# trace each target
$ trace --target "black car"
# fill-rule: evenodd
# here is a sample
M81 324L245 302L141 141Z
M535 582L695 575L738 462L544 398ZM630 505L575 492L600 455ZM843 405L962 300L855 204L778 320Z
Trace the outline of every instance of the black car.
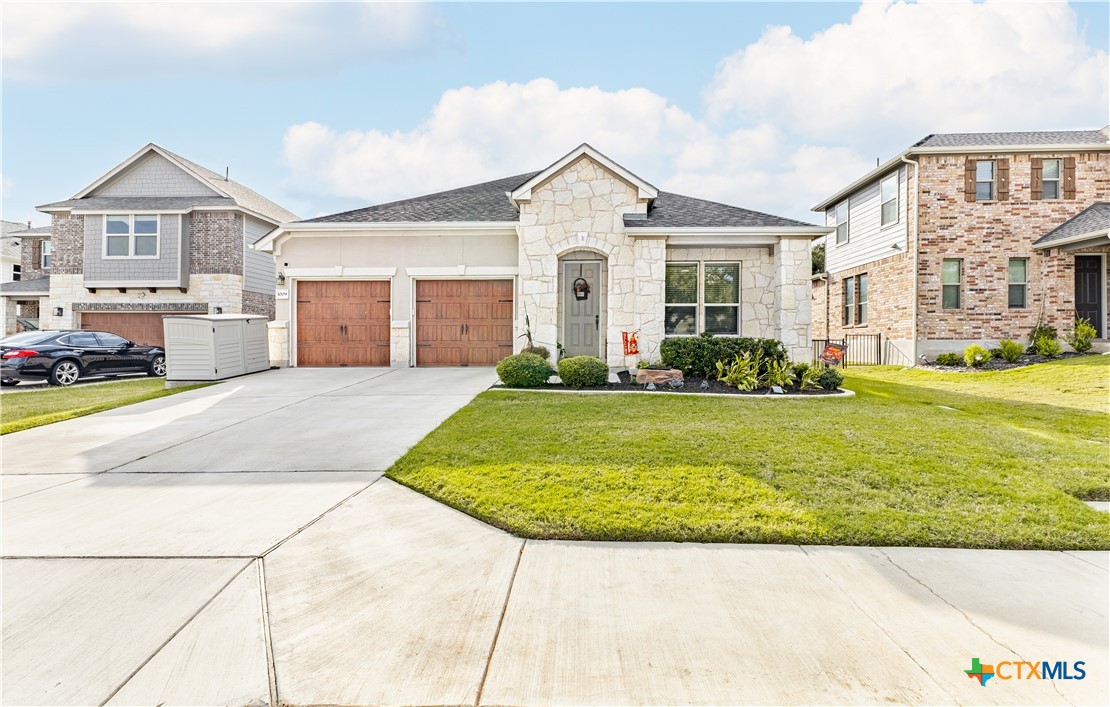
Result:
M122 374L145 373L150 376L164 376L166 371L165 351L159 347L138 345L112 333L80 330L24 332L0 339L0 385L12 386L21 381L47 381L50 385L69 386L81 378L93 376L112 376Z

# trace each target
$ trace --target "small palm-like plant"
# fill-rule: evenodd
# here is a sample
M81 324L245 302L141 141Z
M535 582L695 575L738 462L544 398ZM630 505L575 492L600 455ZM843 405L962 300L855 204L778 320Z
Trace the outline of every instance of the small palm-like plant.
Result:
M783 388L787 388L791 386L794 380L793 365L788 359L771 359L767 363L761 378L762 387L770 388L776 386Z

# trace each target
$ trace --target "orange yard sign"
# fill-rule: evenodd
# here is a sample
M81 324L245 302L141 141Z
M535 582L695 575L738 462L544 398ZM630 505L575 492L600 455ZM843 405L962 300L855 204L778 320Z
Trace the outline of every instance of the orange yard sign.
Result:
M639 354L636 332L622 332L623 346L624 355L634 355Z
M820 360L828 365L838 365L842 364L846 351L846 345L834 343L828 343L819 356Z

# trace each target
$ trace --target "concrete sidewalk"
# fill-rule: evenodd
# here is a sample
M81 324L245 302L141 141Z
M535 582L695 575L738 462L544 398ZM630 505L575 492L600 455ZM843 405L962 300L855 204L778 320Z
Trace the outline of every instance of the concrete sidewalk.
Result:
M1110 588L1106 554L922 549L522 541L380 477L388 463L493 380L491 372L350 370L278 372L4 437L3 704L748 704L815 703L1108 704ZM1085 661L1085 680L992 680L984 687L964 674L974 657L991 666L1006 661ZM55 466L33 457L46 448Z

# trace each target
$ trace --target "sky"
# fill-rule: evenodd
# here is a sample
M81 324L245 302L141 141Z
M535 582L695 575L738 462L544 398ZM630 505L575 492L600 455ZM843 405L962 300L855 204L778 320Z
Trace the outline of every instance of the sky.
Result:
M69 197L151 141L245 184L305 218L541 169L585 141L661 189L815 222L810 206L929 133L1053 129L1098 129L1110 123L1110 4L1065 2L671 3L555 4L527 3L5 3L2 7L2 135L0 173L2 219L50 223L34 206Z

